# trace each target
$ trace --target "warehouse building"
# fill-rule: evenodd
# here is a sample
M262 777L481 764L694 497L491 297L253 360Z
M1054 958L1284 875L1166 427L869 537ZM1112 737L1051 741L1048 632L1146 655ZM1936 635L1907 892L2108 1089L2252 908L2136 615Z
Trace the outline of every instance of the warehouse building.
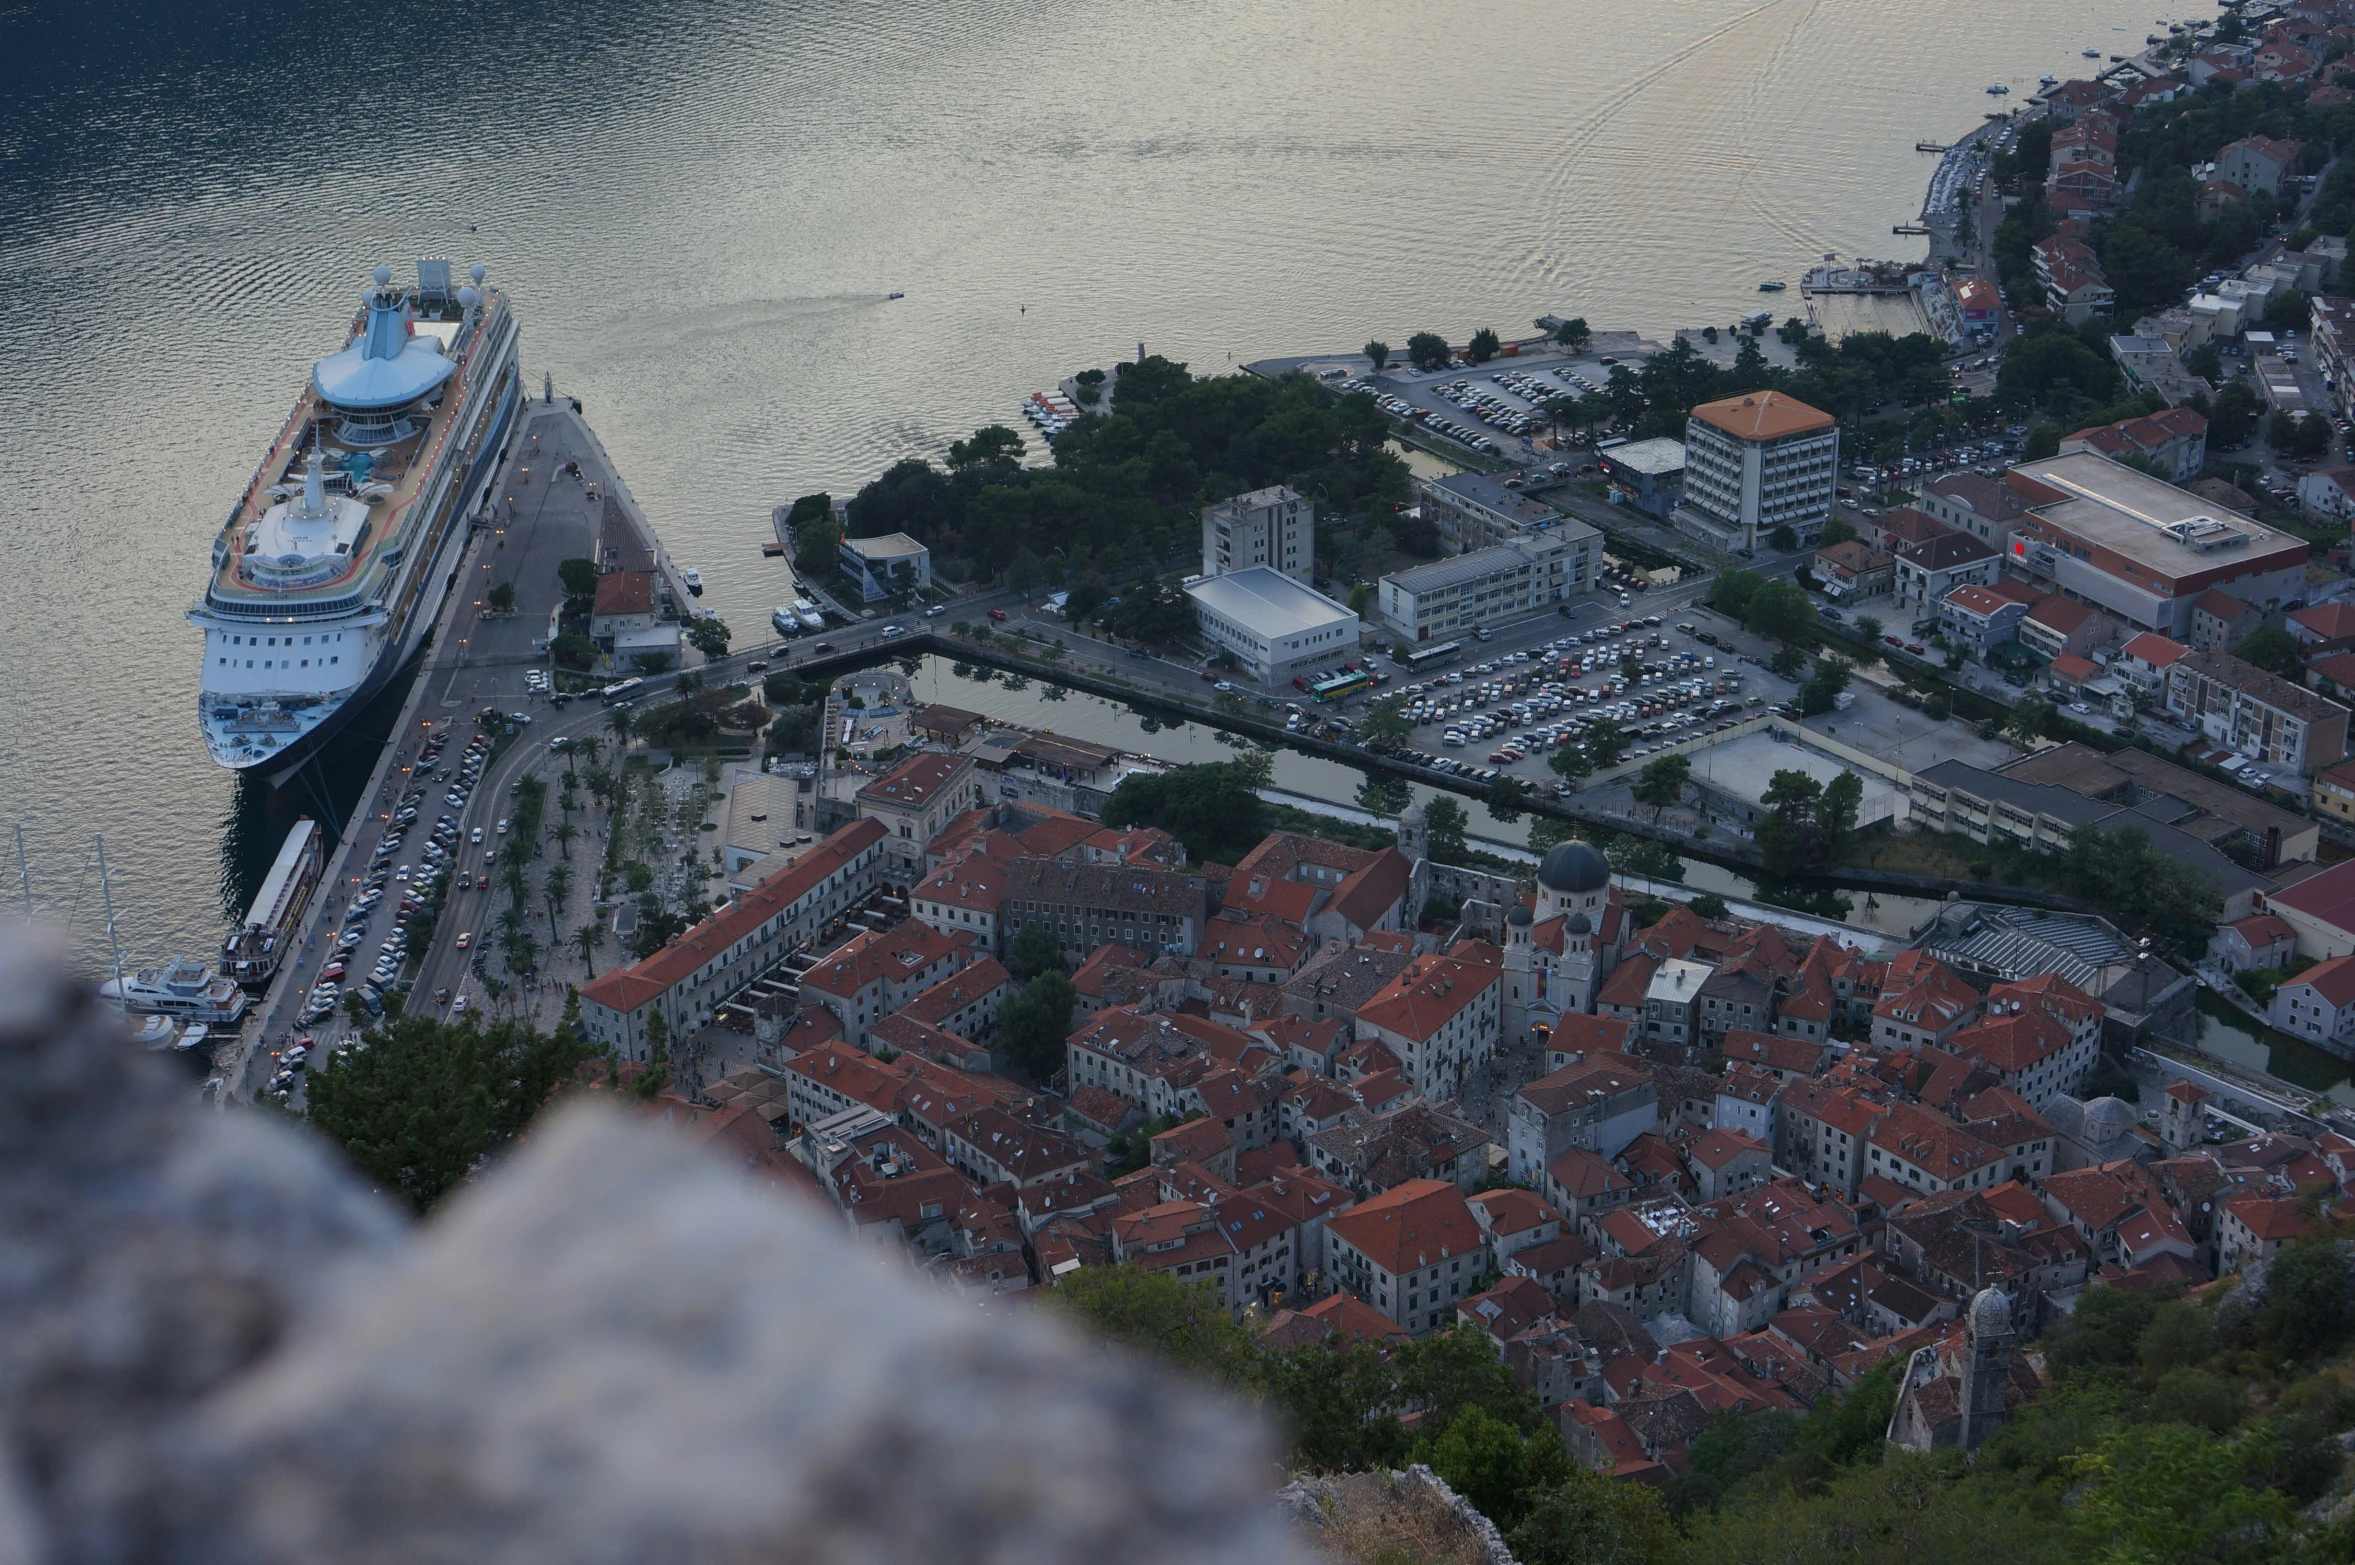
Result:
M1331 665L1357 655L1360 625L1357 614L1277 570L1262 564L1193 580L1184 588L1196 605L1198 623L1204 635L1235 657L1252 679L1269 684L1287 683L1299 672Z
M2208 502L2188 491L2088 450L2020 464L2015 471L2062 496L2034 506L2007 543L2010 571L2116 616L2136 628L2191 643L2193 607L2202 594L2217 588L2250 605L2269 610L2304 596L2307 543Z

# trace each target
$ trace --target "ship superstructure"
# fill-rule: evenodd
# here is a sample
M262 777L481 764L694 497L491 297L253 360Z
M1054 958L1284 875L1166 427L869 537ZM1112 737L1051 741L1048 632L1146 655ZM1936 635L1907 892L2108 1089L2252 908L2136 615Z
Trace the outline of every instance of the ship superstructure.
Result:
M471 514L511 432L520 397L516 328L504 291L484 286L484 267L471 268L472 284L450 291L448 262L425 261L414 290L394 287L389 266L378 266L345 348L316 364L308 385L213 546L212 577L189 618L206 636L199 717L212 756L223 767L290 769L364 705L419 653L451 586Z

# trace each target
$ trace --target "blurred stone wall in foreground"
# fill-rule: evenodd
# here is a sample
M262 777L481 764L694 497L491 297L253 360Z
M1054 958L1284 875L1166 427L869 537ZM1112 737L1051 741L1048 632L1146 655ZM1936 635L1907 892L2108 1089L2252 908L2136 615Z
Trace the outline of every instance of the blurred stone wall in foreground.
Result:
M122 1026L20 932L0 932L0 1565L157 1561L251 1565L754 1562L1288 1565L1298 1557L1271 1495L1278 1478L1267 1444L1243 1416L1055 1326L960 1306L823 1218L756 1189L709 1155L605 1108L570 1106L423 1226L412 1226L324 1147L261 1114L198 1108L179 1074L122 1043Z

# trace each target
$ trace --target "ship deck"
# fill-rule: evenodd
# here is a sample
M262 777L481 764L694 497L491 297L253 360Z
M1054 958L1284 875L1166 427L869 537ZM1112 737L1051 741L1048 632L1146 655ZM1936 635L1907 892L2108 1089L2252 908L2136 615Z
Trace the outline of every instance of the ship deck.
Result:
M338 420L308 378L296 405L224 528L228 549L209 584L212 594L231 601L296 604L344 596L367 581L391 544L406 541L411 513L464 411L495 382L496 365L484 366L478 359L489 333L477 330L458 358L459 366L424 426L401 440L383 445L347 444L333 432ZM392 492L371 508L366 531L350 563L332 578L297 588L281 589L256 585L241 576L248 534L275 503L269 492L279 485L301 486L314 426L325 451L340 456L366 451L374 460L370 481L390 484Z

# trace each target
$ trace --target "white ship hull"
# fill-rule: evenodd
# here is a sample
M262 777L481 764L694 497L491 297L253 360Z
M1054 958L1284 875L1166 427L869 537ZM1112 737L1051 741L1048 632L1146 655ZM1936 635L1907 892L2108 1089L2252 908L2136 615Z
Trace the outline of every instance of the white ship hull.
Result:
M416 360L431 361L420 397L388 414L355 410L326 396L328 368L357 353L399 296L382 289L347 353L321 364L319 390L306 394L215 546L215 578L188 618L206 633L199 722L217 765L281 778L295 769L417 659L439 619L476 513L510 437L521 398L514 323L501 297L467 309L462 321L431 323L451 330L451 346L386 356L406 369ZM373 481L376 449L399 467L396 482ZM371 421L401 438L351 438ZM312 469L341 463L332 490ZM291 493L299 471L309 480L302 499ZM307 439L308 467L297 461Z

